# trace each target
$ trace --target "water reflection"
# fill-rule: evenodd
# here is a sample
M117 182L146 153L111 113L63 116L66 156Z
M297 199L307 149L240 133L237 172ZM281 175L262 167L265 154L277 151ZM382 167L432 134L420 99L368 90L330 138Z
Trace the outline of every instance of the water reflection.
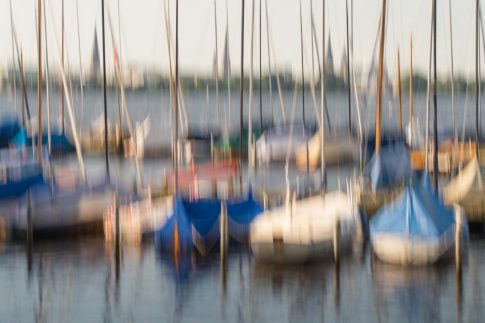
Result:
M77 242L34 243L29 261L25 244L7 245L0 255L0 294L4 301L0 303L0 321L39 322L93 321L98 322L162 321L177 322L207 321L214 322L337 322L369 321L373 322L446 321L480 322L485 302L482 292L485 281L483 241L471 242L469 261L459 273L453 263L432 267L408 268L388 266L372 259L371 250L365 249L361 252L342 259L338 266L331 261L294 266L273 266L256 263L247 249L239 250L232 249L224 258L217 252L204 257L194 253L175 259L173 255L160 253L150 243L135 247L124 247L117 256L114 248L96 240L85 240Z
M451 283L455 282L455 277L456 271L453 263L442 263L435 266L425 267L409 268L384 264L378 261L373 261L372 266L372 275L374 283L375 310L380 321L388 321L392 317L401 317L403 321L442 321L451 317L443 317L443 313L446 309L442 308L441 296L445 294L452 293L454 289L459 290Z

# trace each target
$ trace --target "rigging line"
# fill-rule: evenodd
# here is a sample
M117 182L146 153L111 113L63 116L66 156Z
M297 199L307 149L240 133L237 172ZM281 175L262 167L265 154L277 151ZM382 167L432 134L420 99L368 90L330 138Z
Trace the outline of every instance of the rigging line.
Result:
M265 13L266 29L267 53L268 65L269 75L268 79L269 93L269 105L271 113L271 126L274 127L274 110L272 96L273 92L272 77L273 75L271 67L272 66L270 49L269 28L268 9L267 0L265 0Z
M68 88L66 82L66 76L63 68L60 69L62 79L63 89L67 100L68 114L71 125L72 133L74 138L74 142L76 149L76 155L78 160L79 166L81 173L81 177L84 182L86 181L86 171L82 155L81 147L78 138L78 133L76 123L74 117L74 111L71 104L72 102ZM54 42L57 50L55 51L57 59L60 64L61 58L61 51L59 47L59 42L56 34L54 31ZM55 30L52 8L51 4L49 2L49 12L51 28ZM109 177L109 171L108 173L108 179Z

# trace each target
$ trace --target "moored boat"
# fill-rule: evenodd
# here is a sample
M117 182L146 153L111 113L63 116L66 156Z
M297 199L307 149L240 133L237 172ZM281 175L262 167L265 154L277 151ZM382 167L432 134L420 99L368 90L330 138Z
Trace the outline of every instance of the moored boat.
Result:
M338 191L307 198L262 213L251 225L250 238L252 253L259 261L278 263L301 263L325 257L331 257L334 253L334 248L345 248L350 246L354 240L360 219L358 215L358 206L348 194Z
M462 248L468 236L468 225L462 209L456 205L453 209L445 207L439 199L438 195L431 191L430 185L424 185L417 180L413 180L407 185L405 190L397 200L387 207L382 208L370 222L370 237L374 253L381 260L388 263L399 265L423 265L432 264L442 259L452 256L456 246Z

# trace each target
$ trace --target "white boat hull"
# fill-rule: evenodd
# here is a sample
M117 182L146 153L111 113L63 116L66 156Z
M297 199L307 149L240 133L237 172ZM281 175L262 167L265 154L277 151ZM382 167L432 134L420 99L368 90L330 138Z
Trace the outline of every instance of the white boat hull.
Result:
M145 235L152 233L156 230L164 226L168 218L173 212L173 197L169 196L161 198L153 199L150 195L146 199L128 204L120 207L119 210L120 228L122 240L128 243L140 243ZM115 225L114 208L110 207L104 214L104 230L106 241L114 241L115 231Z
M263 262L286 263L301 263L321 258L332 256L337 234L339 243L338 247L341 251L352 244L359 220L357 207L346 194L339 192L328 193L325 197L318 196L295 202L288 208L282 207L266 212L255 220L251 225L250 234L251 247L254 257ZM339 225L335 226L338 221Z
M431 238L417 237L408 235L386 234L376 234L371 236L371 240L373 251L378 259L386 263L404 266L420 266L433 264L439 261L450 257L454 255L455 247L455 242L457 239L455 225L454 225L439 238ZM467 230L465 225L461 220L458 222L462 229L458 239L465 242L468 237L466 234ZM462 209L456 206L455 211L455 218L462 217ZM462 248L463 244L459 246Z

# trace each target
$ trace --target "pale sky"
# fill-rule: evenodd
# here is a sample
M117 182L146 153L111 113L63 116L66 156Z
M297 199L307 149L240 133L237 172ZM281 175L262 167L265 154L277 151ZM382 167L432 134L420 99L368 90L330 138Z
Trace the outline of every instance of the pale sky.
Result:
M123 63L168 73L167 49L163 15L163 0L111 0L106 0L107 12L111 13L117 39L118 27L118 1L121 13L122 53ZM426 73L428 57L431 9L431 0L388 0L386 61L391 74L395 74L397 48L401 47L401 59L403 74L407 74L409 63L409 39L413 34L414 54L414 69ZM180 66L182 71L202 74L211 72L214 52L214 0L180 0ZM300 47L299 0L268 0L269 18L276 59L280 69L289 68L297 74L300 69ZM474 74L475 32L475 0L451 0L453 25L454 64L456 73L469 76ZM381 0L354 0L354 59L357 65L368 66L375 40ZM27 66L37 66L35 15L36 0L12 0L13 19ZM241 0L216 0L217 7L219 53L221 57L226 23L226 5L228 9L229 23L230 54L233 73L238 73L240 64L240 27ZM95 25L99 26L97 35L101 36L101 0L79 0L80 34L82 64L84 69L89 68ZM339 66L345 42L345 0L326 0L326 33L331 35L335 64ZM450 74L449 0L438 0L438 72L442 75ZM66 48L72 70L79 70L79 58L76 11L76 0L65 0L66 34ZM61 0L44 0L47 10L47 25L50 61L52 68L59 64L55 55L54 34L60 40ZM9 0L0 0L0 66L5 67L12 59ZM309 66L311 55L310 0L302 0L303 9L306 73L310 73ZM252 0L246 0L245 67L249 67L251 12ZM321 38L322 10L322 0L313 0L314 14L319 42ZM256 72L258 61L258 18L259 0L256 0L254 63ZM266 26L263 16L263 68L267 70ZM111 46L107 46L108 67L113 64ZM172 25L174 25L175 0L170 0ZM55 20L56 30L51 27L51 14L50 7ZM107 24L107 44L112 43Z

